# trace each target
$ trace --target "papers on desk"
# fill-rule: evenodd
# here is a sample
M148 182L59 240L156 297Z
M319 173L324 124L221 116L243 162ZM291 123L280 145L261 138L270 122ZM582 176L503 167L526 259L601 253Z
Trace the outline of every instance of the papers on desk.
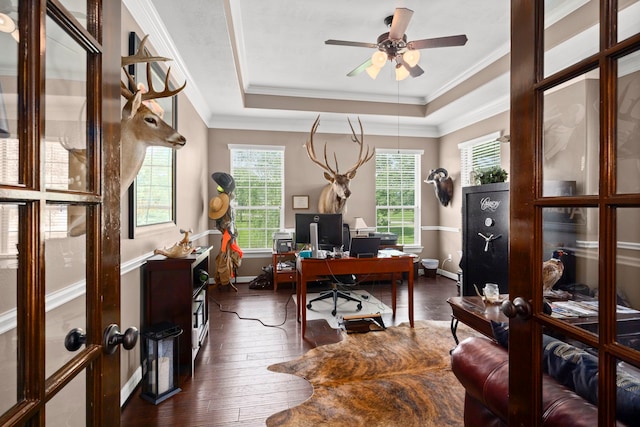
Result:
M381 257L390 257L409 256L413 256L413 254L406 253L392 248L386 248L384 249L380 249L378 252L378 256Z
M576 317L588 317L597 316L599 311L598 300L592 301L557 301L550 304L552 308L552 316L557 318ZM618 314L639 314L640 311L627 307L618 305L616 310Z

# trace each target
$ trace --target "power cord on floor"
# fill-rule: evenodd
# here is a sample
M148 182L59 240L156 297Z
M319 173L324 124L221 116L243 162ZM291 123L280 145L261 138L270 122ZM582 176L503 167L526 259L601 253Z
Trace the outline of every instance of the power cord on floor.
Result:
M221 304L212 297L209 298L219 307L219 312L235 314L240 320L251 320L256 321L260 323L266 327L274 327L274 328L283 326L286 323L288 315L288 306L289 302L293 299L293 294L292 297L287 298L287 301L285 305L285 314L284 319L281 323L276 325L272 325L264 323L261 319L257 318L244 317L240 316L238 312L230 310L223 309Z

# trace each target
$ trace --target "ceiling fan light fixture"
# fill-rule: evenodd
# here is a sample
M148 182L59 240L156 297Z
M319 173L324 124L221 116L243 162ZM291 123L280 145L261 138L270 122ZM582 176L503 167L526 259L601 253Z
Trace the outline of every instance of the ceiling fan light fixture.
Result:
M408 50L403 54L403 58L406 63L411 67L415 67L418 63L420 59L420 52L417 50Z
M384 52L383 52L379 50L372 54L371 61L373 66L378 67L376 68L381 68L385 65L388 58L388 55Z
M410 74L408 70L403 65L399 64L397 64L395 69L396 79L398 81L400 81L406 79Z
M371 79L375 80L381 69L381 68L375 65L368 66L365 70Z

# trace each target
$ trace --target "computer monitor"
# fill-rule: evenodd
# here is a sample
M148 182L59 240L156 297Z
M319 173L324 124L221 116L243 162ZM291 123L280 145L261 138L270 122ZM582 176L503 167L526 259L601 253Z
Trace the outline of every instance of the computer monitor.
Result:
M349 256L357 258L366 258L375 257L378 255L381 239L380 237L370 237L359 236L352 238L349 250Z
M295 236L296 246L312 243L310 231L310 225L313 223L317 224L319 249L331 251L336 247L341 247L343 244L342 231L343 233L342 214L299 213L295 213Z

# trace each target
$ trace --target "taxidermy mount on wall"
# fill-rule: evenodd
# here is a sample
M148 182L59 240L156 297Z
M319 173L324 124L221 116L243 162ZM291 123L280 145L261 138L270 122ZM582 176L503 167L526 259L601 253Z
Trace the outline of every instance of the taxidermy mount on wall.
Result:
M348 120L352 135L351 140L359 145L358 161L344 174L339 173L337 156L334 151L335 170L329 166L327 155L327 144L324 145L324 163L318 160L315 151L313 144L313 138L319 125L320 119L318 115L311 129L309 140L305 144L309 158L320 167L325 170L324 175L325 179L330 182L323 189L320 195L318 206L319 213L346 213L346 203L351 194L349 187L350 181L355 177L357 169L372 158L375 153L375 147L370 154L368 144L366 152L363 157L363 143L364 137L362 125L359 118L358 119L360 130L360 137L357 136L353 127L349 119Z

